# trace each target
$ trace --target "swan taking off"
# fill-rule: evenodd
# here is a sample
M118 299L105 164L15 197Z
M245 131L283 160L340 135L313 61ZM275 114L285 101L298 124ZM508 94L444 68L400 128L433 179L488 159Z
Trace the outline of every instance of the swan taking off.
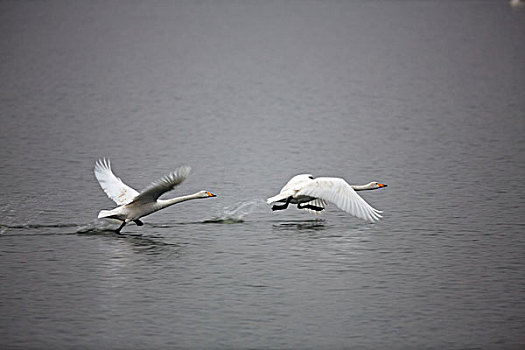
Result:
M379 189L388 186L377 182L371 182L365 185L357 186L351 186L343 178L325 177L314 178L311 174L302 174L293 177L281 190L279 194L267 199L268 204L276 202L283 202L286 204L280 205L273 205L271 210L282 210L287 208L289 204L297 204L297 209L304 209L311 212L319 212L325 209L327 202L332 202L339 208L346 212L362 219L374 222L380 219L382 211L377 210L364 201L355 191Z
M206 191L202 191L189 195L164 200L158 199L162 194L172 190L184 180L189 174L191 168L187 166L181 166L169 174L154 182L140 193L122 182L120 178L116 177L112 172L109 159L104 158L97 161L94 168L95 175L101 187L104 191L118 206L111 210L101 210L98 215L98 218L109 218L121 220L122 224L116 231L118 234L124 226L131 221L135 222L139 226L144 225L139 219L145 216L167 207L184 201L201 198L215 197L216 195Z

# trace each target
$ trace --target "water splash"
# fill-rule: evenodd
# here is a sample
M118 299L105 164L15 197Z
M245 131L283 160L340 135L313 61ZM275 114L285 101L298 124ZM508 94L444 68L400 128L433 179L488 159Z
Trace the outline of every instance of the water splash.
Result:
M87 224L79 226L77 230L76 229L76 233L95 233L109 231L113 231L118 227L114 223L109 220L105 219L106 220L101 220L97 219L97 220Z
M231 224L240 223L244 222L244 217L254 212L261 204L265 204L264 200L260 199L243 202L237 205L233 206L226 207L220 210L217 215L209 219L204 221L204 223L212 223Z

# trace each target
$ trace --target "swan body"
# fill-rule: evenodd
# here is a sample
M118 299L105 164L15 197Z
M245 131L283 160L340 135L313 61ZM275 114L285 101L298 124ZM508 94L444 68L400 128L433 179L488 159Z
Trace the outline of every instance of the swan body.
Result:
M183 181L189 174L191 168L187 166L181 166L169 174L154 182L140 193L127 185L119 178L115 176L111 169L110 160L104 158L97 161L94 168L95 176L104 192L119 206L111 210L101 210L98 215L98 218L110 218L122 221L121 226L116 230L118 234L127 223L133 221L140 226L143 224L139 219L169 206L189 200L203 198L215 197L215 195L207 191L200 191L196 193L180 197L163 200L158 198L164 193L172 190Z
M388 186L377 182L371 182L365 185L357 185L351 186L343 178L327 177L314 178L311 174L301 174L295 176L281 189L280 193L267 199L268 204L279 202L285 202L285 205L274 205L271 210L282 210L287 208L289 204L297 204L298 208L317 213L325 209L328 202L334 203L337 207L346 212L362 219L374 222L380 219L382 212L372 207L357 194L356 191L379 189Z

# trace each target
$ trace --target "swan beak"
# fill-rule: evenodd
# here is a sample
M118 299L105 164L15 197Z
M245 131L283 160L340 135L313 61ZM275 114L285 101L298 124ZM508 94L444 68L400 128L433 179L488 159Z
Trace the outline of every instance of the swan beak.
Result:
M206 192L206 193L208 196L209 197L216 197L216 195L210 192Z
M378 183L379 188L386 187L388 186L385 184Z

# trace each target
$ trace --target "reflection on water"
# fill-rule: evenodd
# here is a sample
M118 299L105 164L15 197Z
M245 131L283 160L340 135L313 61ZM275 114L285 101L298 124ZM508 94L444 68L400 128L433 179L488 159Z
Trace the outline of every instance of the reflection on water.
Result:
M224 224L235 224L242 223L245 221L242 219L231 218L213 217L215 218L208 219L202 222L205 223Z
M106 220L99 220L90 225L85 225L76 231L76 234L83 236L99 237L115 239L131 247L135 252L148 254L152 255L165 254L168 252L166 249L170 249L169 250L169 255L173 254L173 248L179 248L184 246L184 244L166 241L166 237L161 235L153 236L145 234L135 233L116 233L115 229L103 223ZM168 228L173 226L166 226L159 226L161 227ZM146 234L149 230L145 230Z
M286 230L309 231L321 231L326 229L327 225L326 220L322 219L315 219L313 220L308 220L293 222L288 222L276 224L271 225L273 228L279 230Z

